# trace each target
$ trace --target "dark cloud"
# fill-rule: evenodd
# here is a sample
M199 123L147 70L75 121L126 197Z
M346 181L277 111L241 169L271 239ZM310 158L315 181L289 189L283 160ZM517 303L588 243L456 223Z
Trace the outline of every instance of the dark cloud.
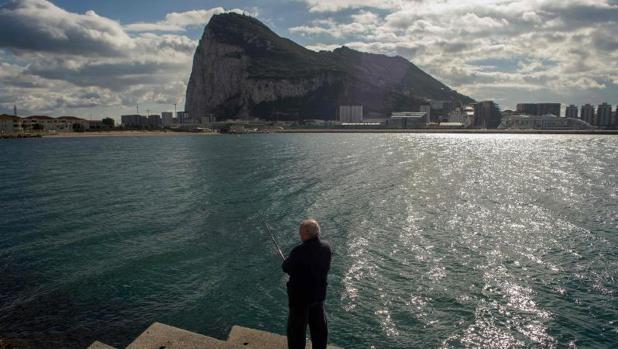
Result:
M178 71L179 67L175 64L171 62L137 62L133 61L127 62L114 62L110 63L90 62L85 62L77 68L71 65L53 64L43 61L32 65L24 73L38 76L47 79L61 80L66 81L78 86L95 86L107 88L120 91L125 91L135 85L144 84L154 84L161 83L162 77L169 77Z
M14 0L0 6L0 46L17 50L59 53L70 53L82 55L123 55L135 46L134 42L124 31L118 22L99 16L91 10L83 14L70 13L44 0Z

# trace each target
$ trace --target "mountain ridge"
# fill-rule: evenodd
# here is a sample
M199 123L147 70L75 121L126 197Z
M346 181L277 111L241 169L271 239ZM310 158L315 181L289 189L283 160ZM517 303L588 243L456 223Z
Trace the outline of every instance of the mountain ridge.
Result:
M205 29L195 53L193 67L187 88L186 111L194 118L214 114L218 119L259 117L264 119L295 120L303 118L335 119L339 105L360 104L364 106L366 117L387 117L393 111L416 110L429 99L451 101L462 104L474 101L456 92L402 57L360 52L344 46L331 51L312 51L286 38L281 37L255 18L234 13L214 15Z

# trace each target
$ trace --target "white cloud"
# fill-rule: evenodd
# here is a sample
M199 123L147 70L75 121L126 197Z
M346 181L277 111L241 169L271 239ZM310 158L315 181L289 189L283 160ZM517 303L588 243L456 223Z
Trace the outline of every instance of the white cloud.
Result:
M0 96L0 108L9 109L16 103L23 112L64 114L75 108L132 105L136 103L182 103L197 41L183 35L161 34L142 32L131 35L116 21L96 15L92 10L82 14L68 12L45 0L16 0L0 7L0 19L3 23L3 28L0 32ZM169 14L166 18L172 25L185 26L197 24L203 17L186 12L181 14ZM208 10L214 14L220 10Z
M344 0L340 1L305 0L308 10L316 12L330 12L328 21L314 21L304 25L291 28L291 32L302 34L312 40L311 48L331 48L343 45L365 51L405 56L433 75L460 91L466 91L481 99L493 95L496 89L504 91L517 90L516 96L524 90L545 92L530 94L533 99L543 96L571 98L575 95L602 98L608 94L601 89L610 89L618 95L615 79L618 74L618 39L614 33L618 32L618 2L610 0L495 0L389 1L381 2ZM507 98L505 92L500 98Z
M128 24L124 27L128 31L137 31L135 32L152 31L175 32L185 31L187 27L205 26L213 15L229 12L244 13L244 11L240 9L235 9L227 10L222 7L218 7L205 10L194 10L183 12L174 12L167 14L163 20L152 23L144 22Z
M357 0L304 0L311 12L334 12L346 9L367 8L390 9L398 7L399 0L365 0L361 1Z

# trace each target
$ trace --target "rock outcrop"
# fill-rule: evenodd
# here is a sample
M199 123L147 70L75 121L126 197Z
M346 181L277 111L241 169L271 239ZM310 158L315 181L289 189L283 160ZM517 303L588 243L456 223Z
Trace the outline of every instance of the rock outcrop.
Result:
M186 93L186 110L193 119L212 114L218 119L259 117L264 119L293 120L313 118L320 119L335 119L339 105L363 105L365 113L368 117L388 116L393 111L416 110L428 100L445 100L460 103L471 103L471 99L456 92L432 77L402 57L391 57L383 55L364 53L344 47L331 51L314 52L277 35L255 18L233 13L214 15L206 27L195 53L192 70Z

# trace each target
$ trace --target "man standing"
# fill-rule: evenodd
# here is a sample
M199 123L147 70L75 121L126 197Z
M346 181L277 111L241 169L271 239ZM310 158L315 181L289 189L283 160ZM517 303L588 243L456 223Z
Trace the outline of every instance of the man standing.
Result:
M328 332L324 306L327 284L327 275L330 269L331 255L331 249L327 243L320 241L320 228L318 222L313 219L308 219L301 222L299 232L302 243L293 249L282 265L283 271L290 276L287 286L289 305L289 315L287 331L288 349L304 349L306 342L306 326L309 325L313 349L326 349L328 340Z

